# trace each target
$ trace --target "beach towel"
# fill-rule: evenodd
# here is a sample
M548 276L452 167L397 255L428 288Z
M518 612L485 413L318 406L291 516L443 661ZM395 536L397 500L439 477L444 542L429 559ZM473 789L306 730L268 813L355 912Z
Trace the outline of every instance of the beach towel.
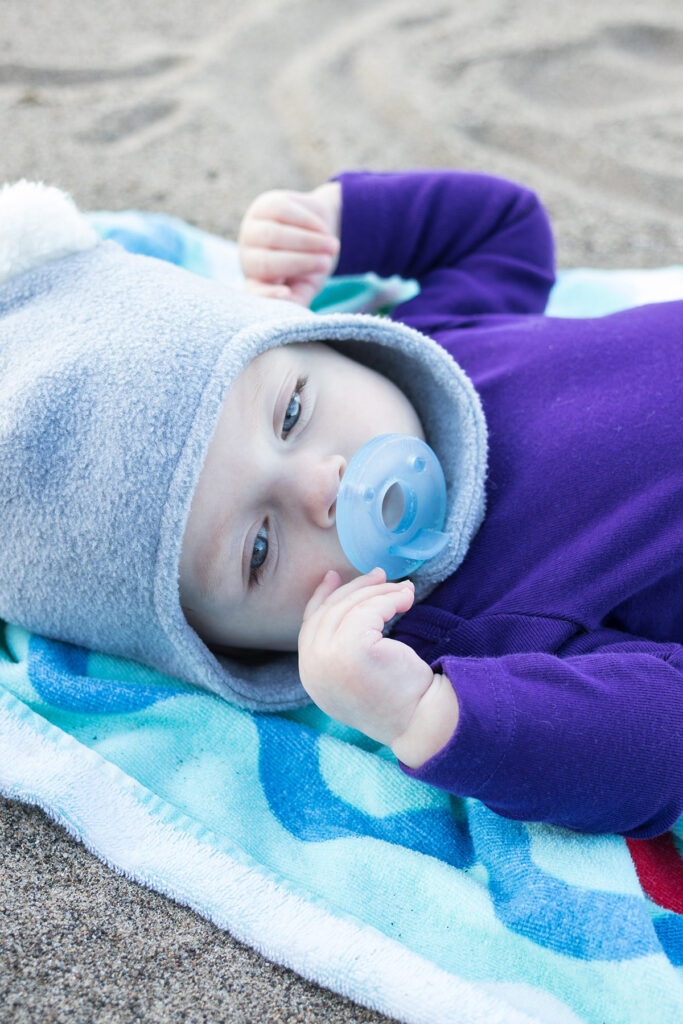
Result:
M633 1024L683 1021L683 822L653 841L582 835L557 827L506 820L475 800L454 798L410 779L398 770L390 751L327 718L313 706L282 714L254 714L140 665L33 635L8 622L0 626L0 793L40 807L113 869L188 906L272 960L359 1003L411 1024L502 1022ZM242 287L235 246L166 216L129 213L92 215L96 230L134 251L157 256L234 287ZM550 315L588 315L683 295L683 267L651 271L569 271L561 275L550 301ZM333 281L315 302L318 310L383 312L415 292L415 283L366 277Z

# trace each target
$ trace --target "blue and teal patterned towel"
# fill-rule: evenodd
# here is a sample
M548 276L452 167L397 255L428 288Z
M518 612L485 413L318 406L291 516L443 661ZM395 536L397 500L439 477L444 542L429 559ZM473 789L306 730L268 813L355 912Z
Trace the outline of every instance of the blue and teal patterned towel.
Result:
M253 714L130 662L43 639L12 625L0 623L0 793L41 807L112 868L196 910L267 956L311 980L405 1022L509 1023L678 1024L683 1018L683 828L651 842L578 835L567 830L503 820L476 801L450 798L402 775L387 750L332 722L313 707L283 715ZM94 215L97 229L135 251L147 252L240 287L235 247L170 218L137 214ZM683 296L683 267L649 272L567 272L554 291L550 313L585 316L638 302ZM412 293L413 283L369 277L337 282L317 299L318 308L382 310Z

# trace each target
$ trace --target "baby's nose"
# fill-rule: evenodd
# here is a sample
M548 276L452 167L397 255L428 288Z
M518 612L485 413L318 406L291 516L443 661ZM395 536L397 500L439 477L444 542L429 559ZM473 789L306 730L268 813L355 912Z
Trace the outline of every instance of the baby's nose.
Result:
M346 460L341 455L332 455L322 458L303 470L299 484L298 494L305 515L320 528L328 528L335 525L336 501L340 483L347 464Z

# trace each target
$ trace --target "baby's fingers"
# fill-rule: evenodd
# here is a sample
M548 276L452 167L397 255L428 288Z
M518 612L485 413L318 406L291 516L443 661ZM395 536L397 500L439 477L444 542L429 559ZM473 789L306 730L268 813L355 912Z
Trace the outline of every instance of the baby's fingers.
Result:
M385 580L384 571L378 567L367 574L358 576L342 586L340 576L334 569L327 572L309 600L304 611L303 622L309 619L326 601L329 606L339 602L347 596L365 587L377 585Z
M248 291L262 297L279 299L293 302L294 298L291 288L287 285L264 284L248 278L245 282L245 286Z
M323 215L323 207L308 194L284 190L270 190L258 196L247 210L243 223L245 227L250 222L258 220L273 220L311 231L330 233ZM316 205L320 208L320 213L315 209Z
M338 632L345 622L364 617L366 624L365 628L383 628L383 624L400 611L407 611L414 601L414 589L412 583L405 581L401 583L380 582L383 574L379 574L377 583L368 582L368 577L360 577L341 587L333 584L325 578L306 608L302 628L302 635L324 631L326 635L331 636ZM377 614L383 616L383 622L378 622Z
M380 641L385 624L397 614L408 610L412 606L414 596L412 587L407 584L400 584L390 591L376 593L363 597L346 607L342 606L343 611L337 629L346 632L348 626L349 636L363 637L367 641L370 634L375 634L375 639Z
M280 283L287 280L301 278L311 274L330 274L333 267L333 255L328 252L301 253L254 247L248 247L242 255L241 262L245 277L268 283Z
M257 219L249 222L245 227L241 241L242 245L247 247L296 252L315 252L335 255L339 249L339 242L333 235L317 230L310 230L283 224L273 220Z

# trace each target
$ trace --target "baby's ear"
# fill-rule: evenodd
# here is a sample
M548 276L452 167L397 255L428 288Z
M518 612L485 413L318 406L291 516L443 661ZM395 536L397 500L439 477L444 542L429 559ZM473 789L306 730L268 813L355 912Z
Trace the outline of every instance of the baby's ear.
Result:
M42 264L97 245L99 239L94 229L66 193L57 188L22 180L16 183L4 185L0 191L0 284Z

